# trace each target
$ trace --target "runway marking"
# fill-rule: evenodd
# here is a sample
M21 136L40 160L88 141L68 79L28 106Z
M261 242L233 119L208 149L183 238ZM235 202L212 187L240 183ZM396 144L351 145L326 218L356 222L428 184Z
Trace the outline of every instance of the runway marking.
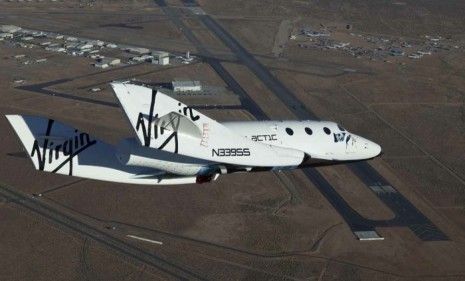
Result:
M373 185L369 186L374 192L378 194L387 193L396 193L397 191L390 185L382 185L376 184L378 185Z
M359 241L380 241L384 240L384 237L380 236L376 231L355 231L354 233Z
M142 241L152 243L152 244L163 245L163 242L149 239L147 238L140 237L135 235L126 235L127 237Z

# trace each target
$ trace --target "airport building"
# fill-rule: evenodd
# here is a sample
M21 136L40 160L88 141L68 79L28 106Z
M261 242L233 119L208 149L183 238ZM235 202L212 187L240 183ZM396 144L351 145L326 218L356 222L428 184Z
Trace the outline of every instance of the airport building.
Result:
M76 49L83 51L88 50L93 48L93 45L88 43L81 43L82 44L78 44L76 47Z
M97 62L93 65L97 68L99 68L104 69L109 67L109 64L107 63L101 62Z
M130 48L125 48L125 51L129 52L129 53L141 56L142 55L146 55L150 53L150 50L146 48L134 47L128 47Z
M0 31L6 33L15 33L21 30L22 28L17 26L11 25L1 25L0 27Z
M100 40L91 40L86 43L93 45L94 46L103 47L105 44L106 43Z
M51 46L51 45L47 47L46 46L45 50L55 52L65 52L66 50L65 48L58 46Z
M168 52L160 51L152 51L152 54L153 58L152 63L158 64L161 65L168 65L169 63L169 54Z
M0 39L9 39L13 38L13 34L12 33L8 33L4 32L6 33L0 33Z
M104 69L109 67L112 66L118 65L122 62L121 61L119 58L103 57L99 57L95 63L94 64L95 67Z
M131 57L131 61L136 62L151 62L153 60L153 56L149 55L144 55L140 56L136 56L132 58Z
M129 63L140 63L147 62L162 65L168 65L170 62L170 54L167 52L154 50L137 46L123 45L119 46L116 44L100 40L77 37L59 34L57 33L24 29L11 25L0 25L0 41L11 39L15 39L14 41L19 47L26 48L31 48L39 46L48 51L64 53L74 56L87 56L97 60L93 65L99 68L105 68L120 64L121 60L117 58L109 58L102 60L105 56L96 54L102 52L105 48L114 49L119 47L124 52L123 57L130 58ZM18 32L18 36L14 36L16 32Z
M194 92L201 91L202 89L200 82L201 81L174 81L173 80L172 85L174 92Z
M101 58L98 60L102 63L107 64L112 66L117 65L121 63L121 60L119 58L103 57L105 58Z

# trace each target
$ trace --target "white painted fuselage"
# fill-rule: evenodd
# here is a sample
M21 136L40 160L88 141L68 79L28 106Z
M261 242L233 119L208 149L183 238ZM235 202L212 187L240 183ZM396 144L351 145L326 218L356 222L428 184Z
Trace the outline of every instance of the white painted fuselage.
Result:
M114 82L112 86L116 96L135 134L133 138L123 140L116 146L110 145L72 127L51 119L34 116L8 115L7 118L20 139L36 169L43 171L100 180L140 184L173 184L200 183L214 180L221 174L240 172L271 170L285 170L311 166L325 165L358 161L374 158L381 153L381 148L378 144L349 132L334 122L322 121L255 121L219 122L155 89L126 82Z
M351 161L371 159L377 156L381 153L381 147L377 144L367 139L349 132L336 123L327 121L319 121L308 120L304 121L258 121L236 122L221 123L233 131L251 140L275 146L289 148L301 151L313 159L318 159L332 161Z

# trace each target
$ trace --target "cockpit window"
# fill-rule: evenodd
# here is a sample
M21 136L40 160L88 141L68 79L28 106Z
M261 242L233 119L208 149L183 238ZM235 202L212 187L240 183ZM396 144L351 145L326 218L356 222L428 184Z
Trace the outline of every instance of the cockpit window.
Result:
M346 131L343 127L338 124L339 125L337 125L340 131Z
M286 128L286 131L288 135L292 136L294 132L293 131L291 128Z
M325 127L323 129L326 134L328 135L332 132L331 131L329 128Z
M305 127L305 131L308 135L312 135L312 133L313 133L311 129L307 127Z

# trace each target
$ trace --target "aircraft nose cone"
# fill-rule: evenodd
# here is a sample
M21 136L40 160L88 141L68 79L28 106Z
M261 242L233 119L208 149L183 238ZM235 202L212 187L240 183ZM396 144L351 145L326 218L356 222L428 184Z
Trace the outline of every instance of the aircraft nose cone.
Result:
M354 145L355 153L356 157L359 159L370 159L378 156L382 153L382 149L381 146L376 143L369 140L360 136L358 136L354 135L352 144Z
M382 153L382 149L380 145L378 145L378 144L366 139L364 139L363 144L364 142L363 148L364 146L365 153L367 156L367 158L373 158L378 156Z
M382 155L383 151L382 153L382 149L381 146L375 143L374 142L375 147L373 149L375 157Z

